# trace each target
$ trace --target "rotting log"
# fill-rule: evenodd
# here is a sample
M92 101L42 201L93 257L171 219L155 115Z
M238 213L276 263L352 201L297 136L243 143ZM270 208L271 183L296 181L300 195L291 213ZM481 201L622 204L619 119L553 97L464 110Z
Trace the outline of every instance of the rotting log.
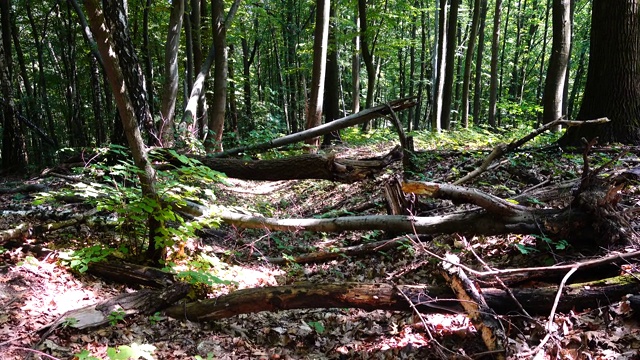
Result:
M166 309L165 314L174 318L195 321L212 321L237 315L267 311L318 308L357 308L369 311L382 310L412 311L410 305L400 291L423 313L459 312L463 311L449 287L435 286L428 286L350 283L333 284L299 283L295 285L244 289L217 298L182 304L177 304ZM558 305L559 312L577 311L604 306L620 300L626 294L640 292L640 284L633 275L625 275L591 282L567 285ZM557 290L557 285L532 288L520 288L512 289L513 295L531 315L548 314L554 302ZM518 313L519 309L503 289L489 288L482 288L481 292L490 308L501 314Z
M206 157L189 155L188 157L198 160L204 165L213 170L225 173L228 177L247 180L266 180L270 181L281 180L308 179L323 179L348 183L359 181L373 176L392 163L400 160L403 156L401 148L397 147L382 157L363 159L338 158L335 154L306 154L279 159L263 160L247 160L239 159ZM171 165L181 165L178 159L170 158Z
M42 338L45 338L53 331L64 324L77 329L83 329L102 325L108 323L110 314L116 310L120 310L124 312L125 316L131 316L135 314L153 314L164 309L174 303L185 297L190 289L190 285L182 282L178 282L173 285L160 290L143 289L132 293L124 293L105 301L99 303L68 311L53 322L39 329L38 331L46 331ZM68 321L73 318L76 321Z

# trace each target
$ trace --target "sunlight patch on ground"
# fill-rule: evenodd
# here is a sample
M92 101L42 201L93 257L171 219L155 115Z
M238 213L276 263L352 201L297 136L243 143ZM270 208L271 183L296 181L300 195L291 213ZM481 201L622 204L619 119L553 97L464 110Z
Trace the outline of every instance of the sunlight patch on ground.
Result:
M225 180L230 186L223 186L227 188L227 189L237 193L249 194L254 195L264 195L272 193L281 190L289 185L291 181L249 181L237 179L230 178Z

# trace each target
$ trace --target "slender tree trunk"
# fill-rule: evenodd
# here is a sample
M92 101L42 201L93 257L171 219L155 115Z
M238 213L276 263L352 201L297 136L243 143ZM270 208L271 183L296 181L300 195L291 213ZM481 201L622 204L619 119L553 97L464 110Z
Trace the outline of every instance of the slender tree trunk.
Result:
M352 113L356 113L360 111L360 41L360 18L358 14L358 7L356 6L354 19L355 27L355 34L353 39L352 66L351 72L352 76L352 108L351 106Z
M145 68L145 78L146 82L145 85L148 98L147 101L149 105L149 111L152 115L154 112L154 107L153 68L152 56L149 41L149 13L151 10L152 4L152 0L146 0L143 12L143 60Z
M227 92L227 69L228 53L226 38L226 32L229 27L238 8L240 0L235 0L225 19L224 12L224 5L223 0L212 0L212 6L215 58L213 100L211 106L211 116L209 119L209 133L205 142L205 150L209 153L223 151L222 140L226 108Z
M460 0L451 0L451 4L449 14L449 18L447 26L447 37L445 69L445 74L442 105L441 116L441 125L443 130L449 130L450 128L452 106L454 91L453 84L454 86L455 70L456 38L458 23L458 12Z
M501 99L504 93L503 91L504 83L503 78L504 72L506 68L505 64L506 54L506 49L508 34L510 18L510 14L512 6L512 0L507 0L507 9L505 19L504 31L504 35L502 38L502 49L500 53L499 77L498 82L497 101ZM500 127L501 126L502 114L499 112L497 112L496 117L497 126Z
M335 11L336 3L331 4L330 12L327 57L326 62L326 74L324 87L325 91L323 111L325 118L325 123L328 123L336 119L341 118L340 103L340 91L338 91L340 87L340 70L338 62L338 45L335 34L337 30L337 23ZM334 131L323 136L322 146L329 146L334 143L339 143L341 140L339 131Z
M414 112L414 117L409 121L413 121L413 130L417 130L421 129L421 124L420 120L422 115L422 105L423 101L426 76L426 63L427 41L427 29L426 10L422 10L420 13L421 30L420 53L420 58L419 62L420 72L417 90L417 101L416 108ZM417 7L422 7L422 2L419 0L416 3Z
M474 85L474 95L473 116L474 122L477 126L482 123L481 110L482 84L482 64L484 60L483 56L484 52L485 28L487 8L487 0L481 0L481 12L480 17L478 47L476 58Z
M446 11L448 0L440 0L440 7L438 11L439 17L437 22L438 44L437 58L434 68L435 76L433 96L434 98L431 111L432 115L432 132L440 132L442 128L442 123L441 119L443 106L443 95L445 78L447 43L447 11Z
M367 5L366 0L358 0L358 14L360 19L361 33L360 38L363 60L365 64L367 75L367 90L365 106L367 108L374 106L374 100L376 80L376 65L374 62L374 58L375 42L370 44L368 38L371 34L368 34ZM362 127L362 130L366 132L370 130L371 126L370 122L365 122Z
M182 26L182 20L184 16L184 0L173 0L171 6L171 12L165 48L164 82L162 92L161 115L161 128L162 146L167 147L173 147L175 139L175 110L178 93L179 80L178 71L178 58L180 39L180 34Z
M490 94L488 116L489 125L495 128L497 124L496 118L497 112L498 78L498 64L499 50L501 13L502 9L502 0L496 0L494 18L493 36L492 43L492 48L490 80Z
M568 104L567 119L574 119L574 113L576 101L576 97L583 85L584 71L585 73L586 53L587 53L586 48L583 48L581 52L575 77L574 79L570 97L569 96Z
M511 77L509 85L509 98L513 101L517 101L519 94L519 78L518 80L519 72L521 51L522 41L522 30L524 19L523 11L526 11L527 0L517 2L517 8L515 17L516 27L516 41L513 56ZM503 47L503 49L503 59L505 56Z
M563 100L566 71L568 66L570 53L571 31L570 6L571 0L553 0L553 9L552 13L553 29L553 40L543 97L543 123L549 123L562 117L563 107ZM553 130L558 131L559 127Z
M183 19L185 34L185 55L186 59L184 65L185 70L184 91L185 104L188 100L193 88L194 78L193 53L193 41L192 27L190 17L186 12L183 15Z
M255 39L252 47L250 50L246 37L241 38L243 66L243 79L244 101L246 123L253 123L252 102L251 73L250 74L251 66L255 59L259 44L259 40ZM258 29L258 23L257 18L254 22L254 29Z
M468 128L469 120L468 122L469 114L469 98L472 62L475 48L475 44L479 26L481 9L481 0L475 0L474 3L473 15L471 27L471 32L469 37L469 41L467 45L467 51L465 61L465 66L463 79L462 98L461 102L462 112L462 116L461 123L464 128Z
M314 36L313 57L313 65L310 97L306 125L306 129L308 129L321 125L322 121L322 114L325 88L325 84L328 44L329 29L330 9L330 0L317 0L316 20ZM312 146L311 152L315 152L319 144L319 138L315 138L306 142ZM331 91L337 92L337 88Z
M235 48L232 43L229 47L228 76L229 80L229 123L229 127L232 133L235 140L239 140L238 119L238 112L236 92L236 86L235 65L234 56L235 52Z

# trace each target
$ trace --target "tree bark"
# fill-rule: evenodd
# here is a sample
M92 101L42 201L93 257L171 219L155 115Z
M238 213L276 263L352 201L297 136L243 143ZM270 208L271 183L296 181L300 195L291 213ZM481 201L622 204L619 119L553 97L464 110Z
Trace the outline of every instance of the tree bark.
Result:
M178 92L179 79L178 72L178 56L180 40L180 34L182 26L182 20L184 16L184 0L174 0L171 5L171 13L167 38L165 45L165 69L161 108L161 131L162 146L167 147L172 147L174 143L175 129L175 109Z
M207 153L220 152L223 150L222 139L223 134L226 109L227 93L228 51L227 47L226 32L230 26L232 21L239 6L240 0L235 0L226 17L224 15L224 0L212 0L212 9L214 28L214 45L215 53L214 57L215 61L213 99L211 106L211 116L208 122L209 133L206 138L205 143L205 149Z
M437 26L436 31L438 40L437 43L437 56L434 57L434 64L433 69L434 73L433 78L433 97L431 113L431 131L439 133L442 129L442 121L441 121L443 101L443 96L445 76L447 43L447 14L446 9L448 0L439 0L440 4L440 8L435 12L439 14L439 18L436 22Z
M164 313L174 318L195 321L212 321L237 315L265 311L278 311L294 309L323 308L357 308L369 311L378 310L409 311L413 310L406 297L423 313L462 312L462 309L449 288L435 286L413 285L393 285L377 283L371 284L353 283L333 284L302 283L294 285L257 288L238 290L228 295L224 295L214 299L207 299L197 302L175 305L166 309ZM633 276L628 275L593 282L568 285L559 302L557 312L580 311L589 308L594 308L619 301L625 294L639 292L640 286ZM557 293L557 285L545 286L546 287L512 289L514 296L528 313L538 315L548 315ZM489 307L501 314L517 313L521 310L503 289L483 288L482 293Z
M452 107L454 92L455 63L456 53L456 36L458 24L458 12L460 0L451 0L451 3L447 25L446 55L445 58L444 83L442 100L441 121L441 126L443 130L450 130L450 126Z
M144 76L128 31L128 22L126 13L121 2L117 0L104 0L104 18L109 29L110 35L115 45L112 50L117 51L117 60L119 64L121 73L128 91L128 98L133 104L137 121L146 131L149 137L149 143L155 145L159 145L160 138L154 123L150 110Z
M559 142L562 146L581 146L583 137L589 140L598 137L600 143L617 142L640 145L640 3L636 0L622 0L616 1L594 0L592 12L591 45L586 86L582 103L577 119L582 120L605 116L613 120L607 124L591 125L575 128L569 128Z
M352 75L352 108L351 106L352 113L358 113L360 110L360 46L360 18L358 12L358 6L356 6L355 11L354 20L355 30L355 34L353 40L352 67L351 71Z
M337 158L333 155L306 154L279 159L267 160L256 160L250 161L239 159L225 159L206 157L190 156L213 170L225 173L228 177L249 180L272 180L315 179L323 179L348 183L359 181L372 177L390 164L402 158L402 151L397 147L384 156L377 159L365 159L359 160L355 159ZM178 160L172 158L171 162L176 165L181 165Z
M488 115L488 119L489 125L495 128L497 125L497 108L498 86L498 62L499 52L500 30L500 26L502 7L502 0L496 0L494 17L493 34L491 53L490 91Z
M570 9L571 5L571 0L553 0L552 18L553 28L553 40L543 97L543 123L547 123L562 118L563 112L563 99L565 80L570 55L571 33ZM553 130L557 131L561 128L557 127Z
M330 0L317 0L316 19L314 35L313 56L313 64L310 96L306 122L306 129L310 129L314 127L319 126L322 122L322 114L325 86L328 41L330 12ZM306 140L311 147L312 152L316 152L320 141L317 137ZM332 90L337 93L337 88Z
M463 128L468 128L469 120L469 99L472 63L475 47L476 38L478 33L482 3L482 0L475 0L474 2L473 15L471 27L471 32L469 38L465 60L465 64L463 80L462 97L461 101L462 113L461 124ZM481 62L480 57L476 61Z
M361 29L360 34L360 38L363 60L365 64L367 75L367 90L365 106L367 108L371 108L374 103L374 99L376 80L376 67L374 61L375 41L370 42L371 34L368 33L369 26L367 16L367 4L366 0L358 0L358 14L359 16ZM368 121L363 124L362 130L367 132L370 128L370 124Z

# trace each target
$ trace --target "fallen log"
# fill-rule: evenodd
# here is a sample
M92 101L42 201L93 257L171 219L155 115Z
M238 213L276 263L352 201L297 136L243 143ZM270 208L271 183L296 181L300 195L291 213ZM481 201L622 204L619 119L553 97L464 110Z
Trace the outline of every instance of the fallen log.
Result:
M400 160L403 156L401 148L397 146L387 154L379 158L359 159L338 158L333 154L306 154L279 159L263 160L248 160L228 158L219 158L188 155L189 158L198 160L204 165L213 170L224 173L231 178L250 180L266 180L270 181L281 180L308 179L322 179L350 183L373 177L377 173L392 163ZM179 166L183 164L174 157L170 157L169 162L173 165ZM165 152L162 156L170 155Z
M186 319L192 321L212 321L237 315L267 311L318 308L357 308L369 311L380 310L413 311L410 305L400 291L423 313L462 312L462 308L449 288L440 286L412 285L402 285L349 283L335 284L299 283L294 285L245 289L213 299L209 299L183 304L177 304L164 310L165 314L177 319ZM626 294L640 292L640 284L631 274L617 277L583 283L568 285L558 305L558 312L578 311L604 306L620 300ZM556 285L533 288L522 288L512 289L513 294L527 312L533 315L549 314L558 288ZM490 308L501 314L518 313L519 308L503 289L483 288L481 292Z

